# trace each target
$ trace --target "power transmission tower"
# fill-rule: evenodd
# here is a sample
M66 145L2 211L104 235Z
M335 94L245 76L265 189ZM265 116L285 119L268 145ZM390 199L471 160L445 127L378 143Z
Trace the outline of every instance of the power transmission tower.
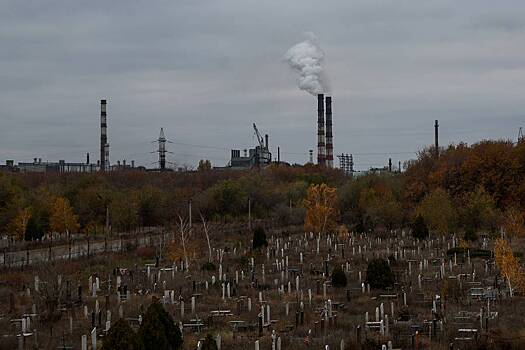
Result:
M353 162L353 158L352 154L342 154L337 156L339 159L339 168L347 175L352 175L354 171L353 167L354 163Z
M166 153L173 153L166 150L166 143L172 143L172 142L166 139L163 128L162 127L160 131L159 138L156 140L152 142L157 143L158 143L158 150L150 153L158 153L159 155L159 159L158 161L159 165L159 169L162 171L166 169Z

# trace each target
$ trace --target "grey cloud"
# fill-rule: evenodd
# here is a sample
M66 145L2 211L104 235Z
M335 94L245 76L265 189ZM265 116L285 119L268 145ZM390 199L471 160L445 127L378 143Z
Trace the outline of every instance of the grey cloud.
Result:
M432 142L433 120L440 119L442 143L463 141L472 142L485 137L515 137L518 126L524 124L522 98L525 83L523 14L525 3L516 0L496 4L487 0L456 1L448 0L422 1L338 0L327 2L304 0L276 1L234 0L208 1L18 1L8 0L0 3L0 159L28 160L32 158L80 160L90 151L94 160L98 152L99 99L107 97L111 160L135 158L138 163L149 164L155 161L153 141L161 126L176 144L170 145L175 162L195 164L206 156L219 166L226 163L230 147L247 148L254 144L251 122L255 121L263 132L269 132L271 146L281 145L284 160L295 162L306 162L308 149L316 149L316 100L296 87L294 75L280 59L287 49L303 39L302 32L313 31L318 35L326 55L326 67L333 90L335 153L383 153L356 156L359 168L366 168L367 164L386 163L391 151L408 153L391 155L395 162L406 159L420 147ZM188 146L181 143L218 147L210 148Z

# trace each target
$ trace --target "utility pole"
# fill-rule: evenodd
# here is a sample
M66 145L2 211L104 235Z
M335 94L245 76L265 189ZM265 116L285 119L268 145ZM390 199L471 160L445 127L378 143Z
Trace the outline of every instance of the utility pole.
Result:
M109 234L109 205L106 204L106 218L105 222L106 230L106 235Z
M435 120L434 129L435 127L435 152L436 158L439 154L439 125L438 120Z

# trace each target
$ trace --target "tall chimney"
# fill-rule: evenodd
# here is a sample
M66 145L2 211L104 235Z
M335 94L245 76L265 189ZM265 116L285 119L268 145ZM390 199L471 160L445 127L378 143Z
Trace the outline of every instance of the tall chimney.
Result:
M278 155L277 160L279 164L280 162L280 146L278 146L278 152L277 157Z
M439 154L439 137L438 139L439 133L439 125L438 120L435 120L435 126L434 124L435 132L435 153L437 157Z
M327 96L325 101L326 105L326 164L328 167L333 168L333 144L332 123L332 108L331 106L332 100L330 96Z
M389 167L389 172L392 172L392 160L393 159L389 158L388 169Z
M101 100L101 105L100 128L101 126L100 135L100 170L105 172L106 168L106 152L109 152L109 147L107 144L107 126L106 105L106 99Z
M86 164L88 164L89 166L90 162L90 156L89 151L86 155Z
M318 158L317 156L318 165L325 165L325 135L324 112L324 94L318 94Z
M269 150L269 138L268 134L265 134L265 145L268 150Z

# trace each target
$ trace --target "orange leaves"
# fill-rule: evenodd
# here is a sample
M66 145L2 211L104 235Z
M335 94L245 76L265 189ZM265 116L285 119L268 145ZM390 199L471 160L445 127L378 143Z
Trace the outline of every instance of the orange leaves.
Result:
M319 185L312 185L308 188L307 195L303 202L306 209L305 226L305 230L317 233L324 233L329 230L332 230L335 226L338 213L336 207L337 196L336 189L329 186L323 183Z

